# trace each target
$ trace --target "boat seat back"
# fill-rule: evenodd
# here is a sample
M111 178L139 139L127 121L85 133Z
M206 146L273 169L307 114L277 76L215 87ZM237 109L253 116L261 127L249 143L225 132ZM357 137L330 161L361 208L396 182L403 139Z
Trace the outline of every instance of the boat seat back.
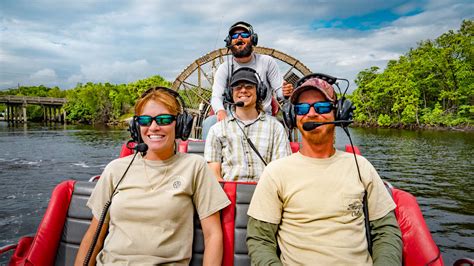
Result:
M231 245L224 246L224 258L229 258L225 263L225 265L233 265L237 266L246 265L250 265L251 263L246 243L246 237L248 218L247 212L249 207L252 196L256 187L256 183L249 183L227 182L224 185L224 189L231 200L232 204L223 210L223 217L226 218L225 222L227 227L232 229L232 234L228 234L229 239L223 240Z
M202 156L204 156L205 142L206 141L200 140L189 140L185 141L180 141L178 144L178 151L182 153L186 153L195 154Z
M96 182L89 182L77 181L75 184L65 222L55 261L55 265L73 265L79 247L83 237L89 226L92 219L92 212L86 205L87 202L95 186Z
M92 219L92 212L86 205L87 202L95 186L95 182L76 181L74 189L67 214L55 261L55 265L59 266L66 265L73 265L82 239L89 226ZM194 216L194 232L193 253L193 257L190 265L202 265L202 260L204 252L204 240L200 222L197 215Z

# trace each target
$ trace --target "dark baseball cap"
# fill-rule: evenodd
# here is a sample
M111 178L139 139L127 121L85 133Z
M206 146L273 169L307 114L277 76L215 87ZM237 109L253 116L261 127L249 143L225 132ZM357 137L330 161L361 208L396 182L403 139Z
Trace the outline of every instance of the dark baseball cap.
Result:
M245 22L238 22L236 23L230 27L229 31L229 35L230 34L234 32L234 30L239 29L239 28L244 30L250 33L252 32L251 25Z
M236 85L240 82L243 81L249 82L256 85L258 84L258 81L255 73L252 72L247 70L239 70L241 71L237 71L232 75L230 85L232 87Z
M337 100L337 96L333 87L327 82L321 79L317 78L310 78L302 84L296 88L290 98L291 103L295 104L296 103L297 103L299 97L302 92L312 89L320 90L327 99L328 100L332 102L336 102Z

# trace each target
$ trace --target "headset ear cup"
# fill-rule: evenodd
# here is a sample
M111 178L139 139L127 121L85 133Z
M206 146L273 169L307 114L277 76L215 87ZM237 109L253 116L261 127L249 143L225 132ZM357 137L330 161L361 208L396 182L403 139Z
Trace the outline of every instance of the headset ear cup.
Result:
M257 89L259 99L263 102L266 99L267 95L267 91L268 91L267 87L264 83L259 81L258 88L257 87L258 91Z
M130 132L130 135L133 141L137 143L141 143L140 130L139 130L140 128L135 118L132 118L129 123L129 127L128 131Z
M292 129L297 127L296 119L296 115L295 113L293 104L290 104L289 112L290 122L291 120Z
M188 114L189 113L185 112L182 114L178 115L176 120L175 137L177 139L179 138L184 141L188 139L191 132L193 121L193 116Z
M340 120L341 114L340 115L341 107L340 109L343 100L342 98L338 100L337 101L335 107L335 121L336 121Z
M267 89L268 89L264 82L262 80L259 74L255 71L255 75L257 76L258 82L257 87L258 85L258 91L260 99L262 102L266 99L267 95Z
M224 100L227 102L233 103L234 101L233 102L232 91L232 87L231 89L230 84L227 84L229 85L225 88L224 93Z
M175 139L181 138L183 125L182 116L182 114L178 114L176 118L175 131Z
M226 45L226 47L229 47L231 44L231 38L228 34L224 40Z
M254 46L256 46L258 43L258 35L255 33L252 33L251 37L251 41ZM253 32L253 28L252 31Z
M286 102L282 107L282 111L283 121L286 127L291 130L295 127L296 127L296 117L294 113L294 109L292 104L290 102Z
M353 112L355 109L355 107L350 100L346 99L340 99L342 100L338 101L338 116L336 119L336 120L340 120L349 121L353 120Z

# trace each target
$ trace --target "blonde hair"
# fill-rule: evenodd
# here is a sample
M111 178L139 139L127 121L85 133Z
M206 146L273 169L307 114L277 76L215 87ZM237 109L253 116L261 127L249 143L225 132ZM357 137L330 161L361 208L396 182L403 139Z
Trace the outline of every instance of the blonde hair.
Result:
M169 110L172 115L178 115L181 111L182 107L176 96L172 93L170 89L163 87L153 87L146 91L137 102L134 109L135 111L135 115L140 115L143 110L145 105L150 101L154 101L163 105Z

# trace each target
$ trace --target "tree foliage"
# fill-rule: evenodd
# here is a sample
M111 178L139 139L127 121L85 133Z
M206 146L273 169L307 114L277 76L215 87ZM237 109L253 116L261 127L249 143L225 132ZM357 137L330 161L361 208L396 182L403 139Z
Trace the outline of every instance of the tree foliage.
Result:
M465 20L458 31L450 31L433 40L421 41L416 48L412 49L397 60L389 61L382 73L378 67L372 67L359 72L355 81L358 87L352 95L352 99L357 108L355 112L355 120L360 123L383 126L420 126L424 125L443 126L471 126L474 119L474 77L473 73L474 61L474 51L472 43L474 36L474 24L472 20Z
M170 87L172 84L160 76L152 76L152 77L127 84L122 84L114 85L109 83L101 84L103 83L94 84L96 83L79 84L73 89L67 91L67 97L68 101L64 108L66 110L68 119L84 123L107 123L120 120L123 115L131 116L133 113L133 108L136 101L142 93L154 86L161 86Z
M83 123L93 124L100 123L107 123L120 120L123 115L130 116L133 114L133 107L138 97L149 88L155 86L161 86L170 87L172 84L160 76L152 76L152 77L127 84L120 84L116 85L108 83L94 83L78 84L75 88L68 90L62 90L58 87L50 88L43 86L21 87L0 92L0 95L37 96L46 97L67 98L68 102L63 107L66 112L68 120ZM27 108L29 120L40 120L43 116L42 111L40 106L31 105Z

